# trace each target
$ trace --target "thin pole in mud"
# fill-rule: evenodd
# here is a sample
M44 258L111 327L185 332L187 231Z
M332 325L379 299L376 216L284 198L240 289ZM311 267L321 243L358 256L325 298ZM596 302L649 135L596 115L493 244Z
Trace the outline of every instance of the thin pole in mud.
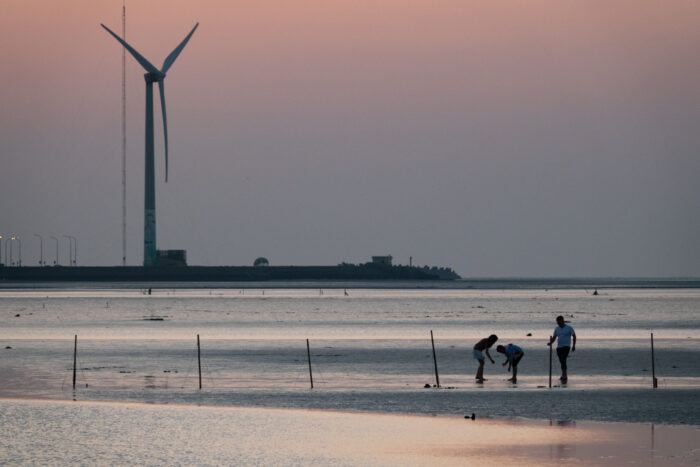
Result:
M77 335L75 335L74 341L73 372L73 378L72 380L73 386L74 391L76 387L76 373L77 353Z
M658 381L655 375L655 367L654 348L654 344L653 333L651 333L651 346L652 368L652 380L653 388L657 388L658 386Z
M309 340L307 337L306 341L307 347L307 355L309 370L310 380L310 384L312 390L313 388L313 381L312 370L310 354L310 347Z
M432 330L430 331L431 339L432 349L434 364L437 387L440 388L438 369L436 358L435 346L434 345L433 331Z
M550 336L549 355L549 388L553 387L552 386L552 336Z
M198 333L197 338L197 352L198 362L199 382L199 388L201 391L202 387L202 381L201 368L200 347L200 337Z

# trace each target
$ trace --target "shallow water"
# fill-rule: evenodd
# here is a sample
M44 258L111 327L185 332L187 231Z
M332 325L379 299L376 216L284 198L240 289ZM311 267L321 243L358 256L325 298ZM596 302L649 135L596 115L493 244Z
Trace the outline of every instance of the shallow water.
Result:
M698 465L700 454L697 449L698 430L693 427L665 426L642 424L608 424L589 422L539 422L520 419L474 421L455 417L426 417L288 410L163 406L140 404L0 400L0 461L9 465L325 465L612 465Z
M694 401L700 394L700 289L605 289L597 297L584 290L265 289L158 289L148 296L143 290L114 288L94 289L55 288L0 290L0 371L0 395L85 400L122 400L211 405L237 405L324 408L415 413L472 413L550 418L635 421L700 424L700 409ZM517 385L508 384L502 356L492 351L496 365L487 364L485 386L476 385L472 378L477 366L470 353L475 340L495 332L501 337L499 342L513 342L525 348ZM548 390L549 350L545 344L559 313L571 320L579 338L576 352L571 355L569 385ZM442 390L423 388L436 382L429 332L433 331ZM660 388L651 391L650 331L655 335L655 368ZM77 391L72 390L73 336L78 334ZM310 339L314 388L311 392L305 339ZM202 392L198 390L197 333L201 344ZM558 364L554 355L554 383L557 387Z

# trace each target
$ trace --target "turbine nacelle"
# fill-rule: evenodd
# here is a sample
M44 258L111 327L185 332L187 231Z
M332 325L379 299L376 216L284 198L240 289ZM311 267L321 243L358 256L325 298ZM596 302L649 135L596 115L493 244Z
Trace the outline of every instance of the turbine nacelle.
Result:
M162 73L159 73L149 72L144 74L144 77L147 83L153 83L163 81L166 75Z

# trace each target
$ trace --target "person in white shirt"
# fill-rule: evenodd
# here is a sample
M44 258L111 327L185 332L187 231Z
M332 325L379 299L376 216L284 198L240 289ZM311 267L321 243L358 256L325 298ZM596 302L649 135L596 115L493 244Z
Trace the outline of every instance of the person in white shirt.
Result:
M564 321L563 315L556 318L557 325L547 345L551 346L554 341L558 339L557 348L557 355L561 364L562 375L560 378L561 382L565 384L568 378L567 371L567 360L570 350L574 353L576 346L576 335L574 329ZM572 337L573 339L573 346L572 343Z

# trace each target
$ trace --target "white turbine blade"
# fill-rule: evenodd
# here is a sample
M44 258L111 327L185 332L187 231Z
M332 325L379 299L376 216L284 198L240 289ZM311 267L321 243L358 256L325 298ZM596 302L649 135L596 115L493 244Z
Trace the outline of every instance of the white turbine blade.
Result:
M184 40L171 52L165 60L162 67L161 71L164 75L167 72L174 62L189 40L192 35L198 27L199 23L198 22Z
M162 117L164 129L165 155L165 180L167 184L168 178L168 141L167 126L166 109L164 89L164 82L162 78L158 82L160 94L160 98L162 111Z
M159 70L127 43L108 28L103 24L100 25L124 46L131 54L141 65L145 69L150 72L160 74Z

